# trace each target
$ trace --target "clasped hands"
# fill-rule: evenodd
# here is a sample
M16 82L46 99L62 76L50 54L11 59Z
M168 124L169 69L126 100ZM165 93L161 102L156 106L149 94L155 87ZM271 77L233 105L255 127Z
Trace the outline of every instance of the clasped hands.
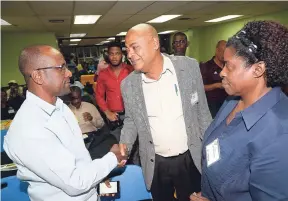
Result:
M110 152L114 153L116 157L118 162L118 166L121 167L125 166L126 163L128 158L128 153L127 146L124 144L114 144L110 150Z

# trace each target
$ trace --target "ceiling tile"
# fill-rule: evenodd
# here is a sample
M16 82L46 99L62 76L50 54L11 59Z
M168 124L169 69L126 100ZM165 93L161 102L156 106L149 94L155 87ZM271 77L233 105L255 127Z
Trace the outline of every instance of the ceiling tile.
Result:
M171 10L181 6L185 5L190 2L188 1L160 1L156 2L147 7L138 13L136 14L154 14L158 15L158 16L163 14Z
M34 11L30 8L27 2L23 1L1 1L1 16L15 16L13 17L20 16L33 16L35 15Z
M216 2L204 2L194 1L189 3L175 8L164 14L192 14L190 13L194 12L198 10L198 11L206 7L213 9L214 5L218 3Z
M107 14L134 14L138 12L139 12L147 7L152 4L153 4L153 1L118 1Z
M138 15L134 15L128 19L123 22L123 24L132 23L132 24L145 23L148 21L153 19L159 16L160 15L155 14L147 15L140 15L136 14Z
M105 15L102 17L100 19L96 24L101 25L105 25L109 24L113 25L113 26L122 22L131 17L132 17L132 15L118 14L111 14L109 15Z
M89 15L103 15L109 11L114 5L118 1L76 1L75 4L74 15L84 15L82 14Z
M74 2L70 1L29 1L29 5L30 4L32 9L34 10L37 15L42 16L46 15L51 16L71 16L73 13L73 6Z

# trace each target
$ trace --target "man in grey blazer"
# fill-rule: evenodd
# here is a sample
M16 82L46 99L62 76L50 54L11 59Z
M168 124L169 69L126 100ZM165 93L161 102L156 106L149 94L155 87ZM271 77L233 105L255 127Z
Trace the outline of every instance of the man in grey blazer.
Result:
M147 188L151 190L154 201L172 201L175 190L179 201L188 201L191 193L200 191L201 149L202 136L212 120L208 107L198 63L195 59L179 56L177 57L160 54L160 50L158 34L152 26L145 24L140 24L131 28L128 32L125 39L128 57L135 70L121 83L121 88L125 106L125 115L124 126L121 132L120 143L120 148L123 154L130 152L135 141L138 135L139 141L139 150L141 163Z

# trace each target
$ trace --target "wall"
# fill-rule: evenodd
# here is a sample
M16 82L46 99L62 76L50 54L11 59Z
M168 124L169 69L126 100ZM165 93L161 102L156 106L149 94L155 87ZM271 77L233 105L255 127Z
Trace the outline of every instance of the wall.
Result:
M7 86L9 80L16 80L20 84L25 84L23 77L18 69L18 58L21 51L24 48L31 45L42 44L46 44L54 47L58 47L54 33L16 33L2 32L1 35L1 86Z
M258 17L244 19L220 24L207 27L196 28L194 29L190 29L185 32L187 35L190 42L190 47L187 51L185 55L196 58L199 61L206 61L210 59L214 55L215 51L215 47L218 41L222 39L226 40L233 35L245 25L248 21L259 20L271 20L280 22L280 23L288 26L288 10L284 11L267 15L257 16Z

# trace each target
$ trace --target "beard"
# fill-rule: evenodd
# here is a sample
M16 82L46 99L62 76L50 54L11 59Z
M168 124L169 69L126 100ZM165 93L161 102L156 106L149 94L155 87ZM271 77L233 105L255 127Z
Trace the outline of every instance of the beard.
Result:
M111 61L110 64L112 67L117 67L122 63L121 59L117 64L113 64Z

